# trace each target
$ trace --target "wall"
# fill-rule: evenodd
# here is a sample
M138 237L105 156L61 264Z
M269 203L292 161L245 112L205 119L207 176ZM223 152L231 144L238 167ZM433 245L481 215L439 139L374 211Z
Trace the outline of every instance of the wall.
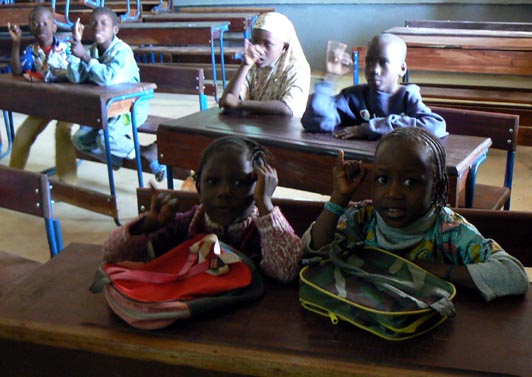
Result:
M405 19L430 19L483 21L532 22L532 1L462 0L447 1L437 0L418 2L401 0L381 1L372 2L367 0L351 1L308 1L297 0L272 2L260 1L226 1L176 0L175 6L208 5L232 6L230 5L272 7L288 16L293 21L302 45L313 70L322 70L324 66L324 53L326 44L329 39L341 41L351 46L360 45L365 45L372 36L394 26L403 26Z

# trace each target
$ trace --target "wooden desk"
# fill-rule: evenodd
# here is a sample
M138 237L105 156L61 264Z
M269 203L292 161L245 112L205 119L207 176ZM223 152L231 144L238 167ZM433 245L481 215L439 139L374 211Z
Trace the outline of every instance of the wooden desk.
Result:
M210 22L162 22L122 23L120 26L119 37L127 43L131 45L167 45L171 46L184 45L205 45L210 46L211 52L211 61L213 69L213 80L215 84L217 83L215 49L214 40L219 40L220 56L220 62L222 73L223 86L225 87L226 82L224 56L224 45L223 38L224 34L229 28L229 22L225 21L214 21Z
M495 74L516 75L532 75L532 32L489 30L401 27L393 27L385 32L395 34L404 40L408 47L407 60L408 68L412 70Z
M281 186L326 194L332 193L332 169L335 165L339 148L343 149L347 159L358 159L369 162L373 160L376 141L360 140L342 140L333 138L329 133L311 133L304 131L299 119L279 116L256 116L226 115L216 108L212 108L206 111L194 114L160 125L157 136L158 143L159 159L163 164L189 169L196 169L202 152L208 144L218 137L229 135L235 135L252 138L269 148L277 160L276 166ZM491 140L487 138L453 135L442 140L447 152L447 170L449 177L449 203L453 206L457 207L460 193L465 189L469 168L477 159L485 154L491 144ZM369 180L366 188L357 191L357 198L367 198L369 193Z
M250 38L252 27L258 16L258 13L217 13L179 13L173 12L171 13L147 14L142 16L142 22L199 22L226 21L230 22L228 30L230 32L242 32L245 38Z
M265 294L261 299L243 307L177 323L167 329L149 332L133 329L124 323L108 309L103 294L91 294L88 289L101 257L100 245L70 244L64 251L4 293L0 306L0 348L2 355L0 366L5 376L89 376L102 375L147 376L156 371L157 376L232 376L237 375L260 376L392 376L396 377L439 376L470 376L507 375L529 377L532 373L532 296L503 298L487 304L477 295L460 289L455 301L457 316L421 337L401 342L386 341L349 324L333 325L325 318L300 308L297 284L287 286L267 281Z
M0 109L37 116L47 119L76 123L102 129L107 136L107 122L109 117L130 112L133 103L140 98L152 98L156 85L151 83L125 84L109 86L101 86L89 84L54 83L41 83L29 82L21 76L14 76L10 74L1 74L0 79L0 92L4 93L0 98ZM54 181L53 200L64 201L112 217L118 222L118 211L115 192L113 170L108 164L108 171L110 187L110 195L87 190L77 186L70 186ZM137 160L140 167L140 154L137 152Z

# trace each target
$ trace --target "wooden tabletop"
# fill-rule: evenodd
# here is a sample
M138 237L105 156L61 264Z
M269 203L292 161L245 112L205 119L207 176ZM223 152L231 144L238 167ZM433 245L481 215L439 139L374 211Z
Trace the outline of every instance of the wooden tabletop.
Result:
M0 109L69 122L87 125L97 128L106 128L108 117L129 112L132 102L140 96L153 92L157 85L150 83L132 83L107 86L100 86L92 84L30 82L21 76L14 76L10 74L1 74L0 79L0 92L4 94L0 95ZM119 99L112 106L108 106L112 101ZM132 98L125 98L132 95Z
M363 140L343 140L334 138L330 133L312 133L304 131L299 118L277 116L226 114L216 107L162 124L158 131L158 149L161 163L188 169L195 169L205 147L217 137L235 135L251 138L268 147L275 156L280 185L287 187L328 194L332 192L332 184L331 173L337 157L339 149L343 149L347 159L354 159L372 162L377 141ZM465 183L469 170L469 166L487 151L492 141L488 138L451 135L441 140L447 151L447 171L450 178L450 189L449 202L454 205L454 200L458 198L458 193L465 188ZM360 193L365 195L368 191L364 190Z
M34 376L113 375L142 376L151 369L156 371L158 376L182 375L327 376L479 376L496 375L531 376L532 368L532 296L502 298L488 304L476 294L460 289L455 300L457 316L428 333L414 339L400 342L387 341L347 323L333 325L328 319L305 310L298 303L298 284L284 285L267 281L265 295L257 301L242 307L179 322L163 330L143 331L129 327L109 310L102 294L91 294L88 289L101 257L101 246L71 243L64 251L6 292L0 303L0 349L2 353L1 367L6 376L30 375Z
M118 36L128 44L136 45L141 44L163 44L167 45L190 44L200 44L213 45L213 39L219 39L222 34L229 29L229 22L225 21L214 21L210 22L174 22L124 23L120 24L120 28Z
M249 30L258 16L258 13L199 13L187 13L173 12L171 13L147 14L142 16L143 22L166 22L170 21L175 22L183 22L214 21L227 21L230 23L228 31L235 32L244 32Z

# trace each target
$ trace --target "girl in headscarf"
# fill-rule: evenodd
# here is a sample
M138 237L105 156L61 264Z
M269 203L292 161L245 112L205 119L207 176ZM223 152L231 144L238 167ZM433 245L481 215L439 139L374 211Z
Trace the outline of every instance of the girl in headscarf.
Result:
M219 102L220 107L227 109L261 114L284 115L288 116L301 117L305 109L310 89L310 68L298 39L293 25L287 17L277 12L268 12L260 15L255 24L251 42L245 40L245 54L242 62L234 76L226 88Z

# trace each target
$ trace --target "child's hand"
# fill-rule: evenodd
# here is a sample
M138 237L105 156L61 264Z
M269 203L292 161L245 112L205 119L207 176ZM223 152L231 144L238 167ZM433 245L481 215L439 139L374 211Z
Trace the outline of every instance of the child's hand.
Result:
M277 171L269 165L268 165L255 168L255 172L257 179L254 192L254 200L261 216L270 213L273 208L272 197L278 183Z
M341 76L350 73L353 67L353 63L351 57L349 53L345 51L331 50L327 52L327 57L326 68L328 76Z
M246 38L244 42L245 46L244 63L249 66L251 66L255 64L264 54L264 50L263 49L260 45L255 45L253 44L248 40Z
M361 161L344 161L344 150L339 150L336 166L333 170L333 178L334 182L333 187L333 192L331 195L331 200L338 204L347 204L356 190L366 177L367 170Z
M20 42L22 38L22 32L19 26L15 24L10 24L12 23L8 22L7 25L8 30L11 38L13 42L17 43L21 43Z
M167 193L159 193L154 183L150 180L150 185L152 193L151 205L150 210L146 215L145 221L154 226L160 227L170 223L174 219L177 209L178 199Z
M228 109L238 109L242 101L241 101L239 97L234 95L231 93L225 93L220 99L219 103L219 107L225 108Z
M346 140L349 139L361 139L365 138L365 135L360 126L352 126L350 127L346 127L342 129L335 132L334 133L334 137L337 138Z
M81 42L84 29L84 25L80 23L80 18L77 18L76 22L75 23L72 27L72 31L73 37L76 41Z

